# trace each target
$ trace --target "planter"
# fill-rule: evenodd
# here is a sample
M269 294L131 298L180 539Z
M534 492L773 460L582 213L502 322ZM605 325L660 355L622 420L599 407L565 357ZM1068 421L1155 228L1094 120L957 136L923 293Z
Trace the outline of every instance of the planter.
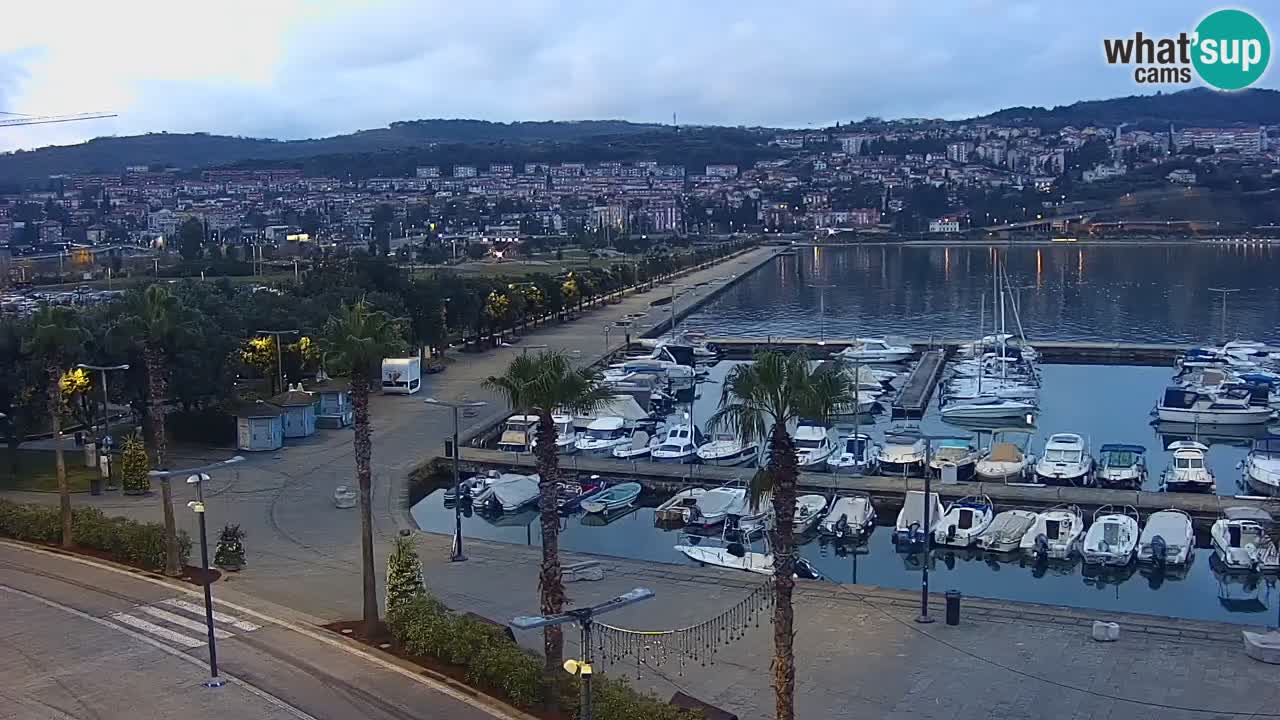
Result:
M96 496L101 495L103 490L103 481L99 478L90 480L90 491L91 495Z
M244 564L216 564L216 567L222 570L229 572L239 572L242 568Z

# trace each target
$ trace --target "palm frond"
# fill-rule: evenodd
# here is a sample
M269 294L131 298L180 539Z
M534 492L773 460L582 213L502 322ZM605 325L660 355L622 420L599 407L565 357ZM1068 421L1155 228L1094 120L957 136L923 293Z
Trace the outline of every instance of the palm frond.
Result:
M773 467L768 464L756 470L748 484L748 496L751 510L755 512L759 510L760 506L767 500L775 487L776 477Z

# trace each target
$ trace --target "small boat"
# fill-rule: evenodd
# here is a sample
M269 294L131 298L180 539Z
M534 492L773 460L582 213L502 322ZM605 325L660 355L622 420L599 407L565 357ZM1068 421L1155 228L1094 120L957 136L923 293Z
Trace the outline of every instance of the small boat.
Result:
M1183 492L1214 492L1216 488L1215 476L1205 465L1205 454L1208 449L1206 445L1193 441L1175 441L1166 448L1173 453L1170 463L1162 475L1162 486L1166 491Z
M883 443L878 449L876 460L881 474L895 476L922 475L925 459L926 442L917 432L907 428L891 428L886 431Z
M1034 414L1037 410L1037 405L1032 401L986 395L949 401L941 408L940 413L943 420L958 419L993 419L1018 418Z
M616 459L629 460L636 460L648 458L651 454L660 444L660 438L654 434L655 429L652 424L638 425L632 431L628 443L614 446L611 451L612 457Z
M1109 488L1137 489L1141 487L1147 478L1146 448L1140 445L1108 443L1101 446L1095 469L1095 474L1098 485Z
M944 465L955 465L957 481L968 481L974 477L979 453L973 446L970 440L963 438L943 438L935 445L929 461L929 468L935 477L941 477Z
M869 496L865 495L838 496L819 525L819 529L822 534L840 539L856 539L869 534L875 526L876 513Z
M697 452L698 448L704 441L700 430L687 422L670 428L661 444L652 450L650 456L653 461L664 463L685 464L696 463L698 459Z
M793 522L793 531L797 534L803 534L814 528L820 520L824 517L827 506L827 499L821 495L813 494L805 494L796 498L796 507Z
M1093 459L1087 452L1084 439L1079 434L1069 433L1055 433L1049 437L1044 446L1044 452L1035 465L1035 475L1044 482L1061 485L1082 486L1092 485L1093 479Z
M460 489L463 502L472 502L474 498L485 490L493 481L502 476L494 469L483 475L476 475L470 478L462 479L457 486L451 486L445 489L443 499L445 503L451 503L457 501Z
M1019 545L1024 554L1042 560L1068 560L1077 552L1085 531L1084 524L1079 508L1075 506L1059 506L1037 514L1034 524L1023 536Z
M1012 552L1019 549L1022 539L1036 523L1037 514L1027 510L1007 510L996 514L988 528L977 537L976 546L983 550L999 553Z
M904 499L904 504L896 519L894 537L895 544L915 544L923 542L926 533L933 533L939 525L945 512L938 493L930 493L928 500L928 527L925 526L926 501L924 491L908 491Z
M493 481L479 494L473 497L473 504L494 512L511 513L535 502L539 496L538 476L510 475L504 475Z
M686 524L692 527L709 528L724 522L729 514L740 514L747 501L747 490L740 482L710 489L696 498L694 505L689 511Z
M792 436L797 458L797 468L801 470L812 470L824 468L828 459L836 449L835 434L831 428L815 421L801 420Z
M855 433L844 437L839 444L839 449L828 457L827 464L830 470L834 472L849 471L859 474L870 474L875 472L878 465L878 458L879 446L867 433Z
M508 418L503 427L496 449L502 452L521 453L531 452L535 441L536 429L539 420L536 415L513 415Z
M587 499L604 489L609 484L598 475L592 475L587 481L579 482L560 482L559 487L557 508L562 513L571 513L579 510L581 501Z
M952 503L948 506L940 522L934 530L934 544L943 546L967 548L974 546L982 535L991 525L995 517L994 506L988 496L973 496L963 498Z
M1021 480L1034 463L1034 457L1028 454L1032 434L1025 429L1015 428L993 430L991 446L975 464L975 475L979 480L1000 481Z
M1270 534L1273 523L1272 515L1259 508L1237 506L1224 509L1222 518L1213 523L1210 533L1216 558L1222 566L1231 571L1258 572L1274 572L1280 570L1280 554Z
M681 544L673 548L692 560L701 564L730 569L741 570L757 574L770 576L774 575L774 557L768 547L768 542L766 537L765 553L754 552L749 543L745 544L737 541L724 542L723 546L719 547L700 544ZM821 576L808 561L801 557L796 558L795 577L805 579L821 579Z
M672 524L682 526L689 522L691 514L697 506L697 501L710 491L704 488L687 488L676 493L671 498L659 505L654 514L655 524L662 525Z
M890 344L885 338L856 338L845 349L838 353L838 357L851 362L884 363L894 363L904 361L911 358L914 354L914 350L910 346Z
M1274 417L1275 413L1270 407L1253 405L1252 394L1247 388L1239 387L1228 388L1216 393L1175 386L1166 389L1154 412L1159 420L1169 422L1196 423L1216 425L1259 424L1265 423Z
M1275 496L1280 493L1280 438L1273 437L1256 440L1242 465L1243 477L1248 485L1264 495Z
M611 513L632 505L643 489L639 483L631 482L625 482L607 488L589 498L581 500L581 506L587 513Z
M571 415L553 415L552 419L556 429L556 448L558 454L573 454L577 452L575 443L579 436L579 432L575 426L574 419Z
M1184 511L1170 509L1151 514L1142 530L1137 550L1137 559L1139 563L1177 567L1184 566L1190 561L1195 545L1194 528L1190 516Z
M704 464L723 467L730 467L742 465L751 462L757 457L760 447L758 443L745 444L734 433L716 433L711 441L699 447L696 454L699 460Z
M1140 539L1139 518L1138 511L1133 506L1122 506L1105 505L1095 510L1094 519L1084 538L1081 551L1086 565L1127 566L1134 558Z
M602 457L611 457L613 448L630 444L630 435L626 428L624 418L615 416L605 416L593 420L588 424L587 428L578 438L575 443L576 450L584 455Z

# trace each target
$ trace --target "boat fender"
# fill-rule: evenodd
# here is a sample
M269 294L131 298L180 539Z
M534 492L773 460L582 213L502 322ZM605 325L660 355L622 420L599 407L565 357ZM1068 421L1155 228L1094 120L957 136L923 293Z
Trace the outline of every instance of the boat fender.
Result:
M732 542L727 545L727 551L732 555L739 558L745 557L746 552L742 543Z
M1155 535L1150 542L1151 547L1152 559L1155 564L1162 567L1166 563L1167 544L1164 538L1160 535Z

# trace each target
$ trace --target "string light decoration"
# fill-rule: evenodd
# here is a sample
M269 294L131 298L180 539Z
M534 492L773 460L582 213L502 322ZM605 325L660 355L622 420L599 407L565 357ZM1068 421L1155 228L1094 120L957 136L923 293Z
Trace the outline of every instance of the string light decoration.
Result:
M635 659L637 666L637 675L646 666L661 667L670 662L678 663L678 673L682 675L686 665L695 664L704 667L715 664L716 655L721 648L743 637L750 629L759 627L760 615L773 609L772 583L765 583L754 590L736 604L713 618L685 628L661 631L638 631L596 622L593 640L595 655L603 664L615 664L626 658Z

